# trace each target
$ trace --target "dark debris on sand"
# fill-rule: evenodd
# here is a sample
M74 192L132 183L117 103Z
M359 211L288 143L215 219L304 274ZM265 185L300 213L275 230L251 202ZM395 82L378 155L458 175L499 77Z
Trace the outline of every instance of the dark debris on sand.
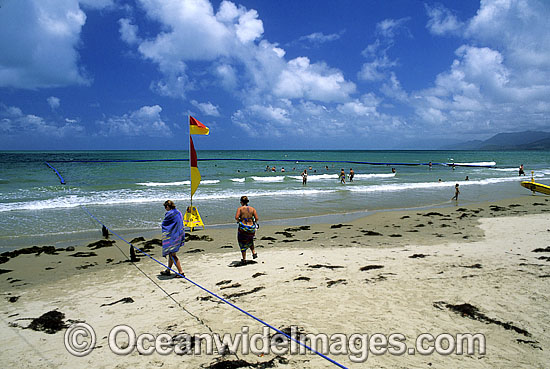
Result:
M261 290L265 289L265 287L261 286L257 287L255 287L255 288L249 291L246 291L234 293L229 295L225 295L226 300L227 299L230 299L239 297L255 293Z
M218 286L231 283L233 281L231 280L223 280L221 281L216 283L217 287Z
M344 268L343 266L334 266L330 265L314 264L316 265L311 265L307 267L309 268L316 269L325 268L333 270L333 269Z
M336 229L344 227L352 227L352 225L340 224L334 224L336 225L331 225L330 228L332 229Z
M362 267L361 266L360 271L366 271L380 269L384 267L383 265L368 265L366 266Z
M223 304L223 302L219 300L214 298L213 296L208 295L206 296L198 296L196 299L199 301L207 301L220 304Z
M550 253L550 246L545 247L547 248L539 248L532 250L532 252L539 253Z
M277 356L269 361L263 362L251 363L241 359L235 360L219 361L211 364L207 366L201 366L201 368L208 369L227 369L250 368L256 368L260 369L273 368L279 366L276 364L288 364L289 362L285 357Z
M101 240L94 242L87 245L87 247L91 248L92 250L96 250L101 248L108 247L112 246L117 241L111 240Z
M387 277L381 274L376 277L368 279L365 279L365 283L370 284L370 283L374 283L386 280L387 278Z
M8 273L14 271L12 270L4 269L0 269L0 274Z
M303 276L302 276L295 278L294 281L310 281L311 278Z
M378 232L369 230L361 230L362 233L367 236L382 236L382 234Z
M344 279L337 279L339 280L329 281L327 283L327 287L329 288L333 286L333 285L342 284L347 284L347 281Z
M91 257L96 256L98 255L94 252L77 252L73 254L68 255L70 256L75 257Z
M67 326L63 320L65 316L65 314L56 310L52 310L44 314L37 318L33 319L27 328L37 331L42 331L48 334L54 334L63 329L67 327Z
M111 303L105 304L100 305L100 307L109 306L116 305L114 304L121 303L125 303L123 304L130 303L134 303L134 300L130 297L126 297Z
M461 266L464 268L477 269L481 269L482 267L482 265L478 263L475 264L466 266Z
M519 339L516 339L516 340L518 343L527 344L534 348L538 349L542 351L543 351L542 347L536 344L539 342L535 341Z
M427 217L434 216L444 216L444 215L438 212L429 212L423 215L423 216Z
M192 249L188 251L185 252L188 253L198 253L206 251L202 249Z
M478 308L468 303L461 304L455 305L451 304L441 301L433 303L435 308L441 309L446 308L451 311L455 313L459 314L463 317L467 317L471 319L475 320L489 324L494 324L502 326L505 330L512 330L527 337L531 337L531 334L527 331L512 324L507 322L502 322L495 319L491 318L480 312Z
M263 237L259 240L266 241L276 241L277 239L272 237L266 236Z
M293 227L284 229L284 231L289 232L295 232L303 230L310 230L310 226L300 226L298 227Z
M95 263L85 264L80 266L74 267L78 270L89 269L87 268L93 267L98 265L98 263L97 262L93 262Z
M411 258L424 258L429 255L421 254L416 253L418 254L414 254L408 257Z
M25 254L36 254L37 257L42 253L53 255L58 255L58 251L66 251L62 248L57 249L53 246L34 246L30 247L1 253L0 257L14 258L20 255Z
M275 232L275 234L279 234L283 235L288 238L294 237L295 236L291 233L286 231L277 231L279 232Z
M300 336L305 336L307 331L302 327L297 326L288 327L280 328L280 330L283 334L277 332L270 336L271 341L277 344L281 344L289 341L288 337L284 335L285 334L291 337L296 340L300 340Z
M266 273L259 272L254 274L253 273L252 278L256 278L263 275L266 275Z
M144 250L146 248L152 248L155 246L162 246L162 240L154 238L154 239L149 240L144 242L143 246Z
M207 235L199 236L193 234L187 233L186 232L185 238L185 242L192 241L190 240L199 241L206 241L210 242L213 241L213 240L214 239Z
M248 265L257 264L257 262L253 260L247 260L243 262L242 259L241 261L237 261L233 262L228 266L233 267L240 267Z

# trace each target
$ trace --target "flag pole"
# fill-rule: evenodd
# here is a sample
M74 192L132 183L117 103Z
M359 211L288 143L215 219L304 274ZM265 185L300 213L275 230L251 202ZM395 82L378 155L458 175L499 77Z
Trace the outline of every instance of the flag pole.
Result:
M188 120L189 138L189 164L190 182L190 206L192 206L192 195L193 197L192 188L192 182L191 163L191 136L190 127L191 129L190 122L190 115L188 115Z

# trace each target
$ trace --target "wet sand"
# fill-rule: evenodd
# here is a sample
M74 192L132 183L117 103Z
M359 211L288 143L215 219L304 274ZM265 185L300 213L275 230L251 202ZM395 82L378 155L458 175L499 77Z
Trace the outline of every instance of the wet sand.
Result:
M329 355L347 367L529 367L544 367L550 360L550 341L548 307L550 303L550 197L525 196L516 199L465 206L457 205L436 209L380 212L352 222L325 224L292 227L262 226L257 234L258 263L235 267L240 258L234 229L209 229L195 231L179 254L187 277L252 314L280 329L296 326L304 333L382 334L401 333L407 337L407 347L413 346L415 337L422 333L483 333L487 342L486 354L469 355L369 355L365 364L353 363L347 355ZM107 339L110 330L117 324L128 324L138 333L167 334L235 333L248 326L251 334L261 332L263 325L185 280L159 276L162 266L136 251L140 260L133 264L127 261L130 246L119 240L113 244L102 242L61 250L41 246L24 254L3 254L0 265L1 303L1 342L5 348L0 355L5 367L157 367L262 367L315 368L335 366L322 358L310 355L195 355L141 355L135 351L127 356L118 356L110 351ZM96 349L83 358L68 353L63 344L64 328L75 322L87 322L97 333ZM162 262L158 238L131 242Z

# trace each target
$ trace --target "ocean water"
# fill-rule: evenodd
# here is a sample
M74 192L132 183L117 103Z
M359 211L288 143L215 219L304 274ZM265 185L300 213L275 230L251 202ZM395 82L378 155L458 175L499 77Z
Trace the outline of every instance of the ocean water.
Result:
M538 182L550 184L550 152L532 151L270 151L197 151L202 181L193 199L207 227L234 225L233 219L241 195L248 195L251 205L257 208L262 223L303 224L343 218L342 214L352 217L379 210L450 205L456 183L460 183L459 205L531 195L529 191L519 185L519 181L528 179L532 169ZM83 151L49 152L0 152L0 251L24 246L53 244L101 237L100 227L82 208L87 210L121 235L158 230L164 214L163 202L171 198L182 211L190 204L189 165L187 161L125 162L79 162L83 161L188 159L188 151ZM347 173L351 167L356 174L353 182L341 185L337 176L343 167ZM340 163L339 161L382 163L434 163L431 169L425 165L383 165ZM489 168L438 165L451 162L474 165L493 165ZM300 173L308 167L308 183L303 187ZM58 175L44 163L49 161L67 183L61 184ZM524 164L527 177L518 177L518 166ZM277 172L266 171L266 166L276 166Z

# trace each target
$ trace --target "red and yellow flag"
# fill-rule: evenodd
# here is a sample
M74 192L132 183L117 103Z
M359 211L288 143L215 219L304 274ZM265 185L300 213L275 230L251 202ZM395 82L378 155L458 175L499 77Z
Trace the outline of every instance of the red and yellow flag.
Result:
M201 180L201 176L199 171L198 168L197 160L197 156L191 136L190 137L190 163L191 185L191 198L197 189Z
M191 116L189 116L190 132L190 134L207 135L209 134L209 128Z

